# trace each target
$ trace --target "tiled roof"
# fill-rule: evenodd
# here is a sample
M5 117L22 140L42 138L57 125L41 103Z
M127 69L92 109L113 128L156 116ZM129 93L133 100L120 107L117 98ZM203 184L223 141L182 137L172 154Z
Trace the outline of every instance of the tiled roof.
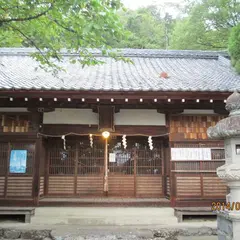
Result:
M0 48L0 90L7 89L28 89L43 90L61 90L120 91L219 91L223 92L228 91L240 90L240 76L236 74L230 65L230 61L226 58L227 54L223 52L199 51L181 51L159 50L143 50L127 49L123 50L123 55L132 59L134 64L124 62L101 56L100 52L96 50L92 51L99 60L103 60L106 64L94 66L86 66L83 68L78 64L73 64L69 63L68 58L75 55L63 52L64 58L62 65L66 71L59 72L58 77L38 67L38 63L29 56L33 49L10 48ZM169 78L160 78L161 72L167 72Z

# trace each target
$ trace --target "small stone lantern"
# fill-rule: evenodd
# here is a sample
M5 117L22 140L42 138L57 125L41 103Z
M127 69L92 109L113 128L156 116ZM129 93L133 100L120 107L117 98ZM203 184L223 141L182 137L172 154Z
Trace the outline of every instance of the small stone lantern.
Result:
M224 139L225 143L225 157L226 161L225 164L217 169L217 175L227 183L230 191L226 198L226 203L222 203L221 211L218 212L218 240L240 240L240 94L236 91L227 99L226 108L230 113L228 117L222 120L214 127L210 127L208 130L208 134L209 138L216 139Z

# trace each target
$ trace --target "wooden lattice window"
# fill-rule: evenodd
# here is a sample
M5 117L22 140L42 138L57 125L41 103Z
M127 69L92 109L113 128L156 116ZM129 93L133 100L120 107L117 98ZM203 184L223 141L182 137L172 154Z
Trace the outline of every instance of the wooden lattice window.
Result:
M93 141L94 141L93 147L91 149L89 138L87 137L82 137L78 138L66 138L66 150L63 149L63 142L56 139L52 139L49 144L49 150L48 148L49 156L49 175L75 175L98 174L103 173L104 159L104 140L98 137L94 137Z
M224 148L217 148L215 149L211 149L211 154L212 160L225 160L225 152Z
M5 132L29 132L30 126L30 122L29 115L27 114L13 114L7 113L9 114L1 114L0 117L1 123L1 127L0 131Z
M144 174L157 175L161 175L162 173L163 150L163 146L162 142L160 138L153 138L153 145L154 149L152 150L149 149L149 144L147 140L148 139L143 137L141 145L139 142L137 145L137 174L140 175Z
M67 141L66 150L64 150L62 141L56 140L53 139L50 143L49 141L49 146L50 146L48 151L49 153L49 174L52 175L73 175L75 171L75 167L76 147L76 143L72 141Z
M115 162L109 162L109 174L134 174L134 150L131 145L130 139L129 138L127 139L128 143L127 145L127 149L124 149L122 142L122 137L118 136L120 137L114 137L109 140L109 151L110 155L111 153L115 154Z
M77 171L78 175L82 175L89 174L93 175L94 174L103 174L104 168L104 140L100 137L93 137L93 145L92 149L89 143L89 139L86 137L78 141L77 140L78 148L78 167Z
M109 152L112 152L116 154L116 162L114 163L109 162L110 172L111 173L134 174L134 159L136 162L136 174L140 175L145 174L152 174L150 175L158 174L162 174L162 142L157 138L153 138L153 143L154 149L152 150L149 149L148 138L146 137L127 137L127 149L124 149L122 143L122 137L118 137L115 139L111 139L109 148Z

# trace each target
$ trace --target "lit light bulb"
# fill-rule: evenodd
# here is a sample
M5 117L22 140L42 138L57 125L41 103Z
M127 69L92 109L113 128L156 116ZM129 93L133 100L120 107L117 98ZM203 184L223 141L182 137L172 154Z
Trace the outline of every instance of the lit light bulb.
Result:
M102 135L106 140L110 135L110 133L108 131L104 131L103 133L102 131Z

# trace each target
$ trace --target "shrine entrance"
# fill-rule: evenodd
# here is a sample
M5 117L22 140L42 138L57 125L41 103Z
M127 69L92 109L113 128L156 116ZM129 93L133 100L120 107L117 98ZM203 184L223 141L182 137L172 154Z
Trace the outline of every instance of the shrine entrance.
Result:
M163 148L161 139L154 139L154 149L150 151L147 137L127 137L127 146L125 150L122 145L122 137L116 137L110 138L109 145L109 196L155 197L163 196L162 180L163 174Z
M47 156L46 167L47 171L46 186L46 195L51 196L77 196L81 197L96 196L103 196L104 186L104 168L105 140L101 137L94 136L92 146L88 136L80 137L74 137L66 136L66 150L63 149L63 140L50 137L47 142ZM163 161L163 142L161 138L154 138L153 145L153 150L149 149L148 137L127 137L127 145L125 149L123 145L122 136L110 136L108 140L108 196L120 197L163 197L164 193L163 180L164 176Z

